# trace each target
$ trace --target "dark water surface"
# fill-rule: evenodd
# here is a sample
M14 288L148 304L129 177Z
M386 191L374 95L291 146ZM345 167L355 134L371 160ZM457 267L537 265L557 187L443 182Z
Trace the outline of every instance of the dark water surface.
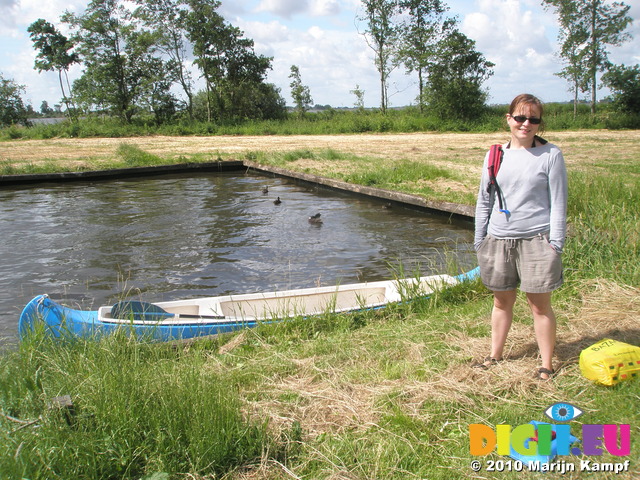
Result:
M18 316L26 303L36 295L43 293L72 307L91 309L128 297L157 301L236 293L245 293L388 279L393 277L391 267L402 265L411 276L418 268L422 275L444 272L447 259L455 256L463 266L473 267L471 224L397 206L386 209L383 202L279 178L246 174L203 174L89 183L50 184L29 189L3 188L0 193L0 341L15 343ZM309 224L308 216L321 212L322 225ZM279 196L283 202L278 206L272 202ZM270 186L266 196L261 189Z

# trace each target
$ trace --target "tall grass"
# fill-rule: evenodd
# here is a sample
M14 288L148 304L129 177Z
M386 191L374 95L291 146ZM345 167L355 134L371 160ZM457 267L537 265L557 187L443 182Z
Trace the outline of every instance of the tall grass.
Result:
M188 355L169 346L145 344L118 335L96 341L60 342L35 334L21 348L0 358L0 469L3 479L75 479L138 478L155 473L177 474L181 472L221 475L247 462L259 460L264 454L277 459L284 451L267 431L267 422L248 421L241 411L235 388L219 370L206 351ZM70 394L74 405L73 412L64 412L50 406L52 398Z
M607 176L573 170L570 175L570 196L568 208L569 223L569 235L566 264L582 278L609 278L632 285L640 285L640 177L637 164L624 166L609 164L607 168Z

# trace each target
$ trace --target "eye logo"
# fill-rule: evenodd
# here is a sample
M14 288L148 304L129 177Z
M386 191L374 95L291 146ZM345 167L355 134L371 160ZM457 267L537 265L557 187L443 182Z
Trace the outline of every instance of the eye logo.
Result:
M573 420L581 415L583 411L577 407L565 402L559 402L547 408L547 409L544 413L550 418L555 421L562 422L567 422Z

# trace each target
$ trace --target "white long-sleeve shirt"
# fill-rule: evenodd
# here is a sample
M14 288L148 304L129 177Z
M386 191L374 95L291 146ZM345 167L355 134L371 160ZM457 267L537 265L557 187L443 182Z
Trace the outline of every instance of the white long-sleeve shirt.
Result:
M500 238L528 238L549 231L549 242L560 253L564 245L566 233L567 185L567 175L563 155L558 147L550 143L528 149L510 149L503 145L504 157L496 179L504 198L504 209L509 211L508 215L499 211L495 193L486 191L489 181L488 168L488 152L485 157L476 208L474 245L476 249L487 234Z

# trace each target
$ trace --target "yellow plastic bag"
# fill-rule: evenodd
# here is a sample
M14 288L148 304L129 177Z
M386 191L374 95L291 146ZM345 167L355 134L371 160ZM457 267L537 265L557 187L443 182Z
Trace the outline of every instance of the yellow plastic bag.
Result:
M586 378L608 386L612 386L622 381L634 378L640 377L640 347L609 339L605 339L583 350L580 355L579 365L582 373Z

